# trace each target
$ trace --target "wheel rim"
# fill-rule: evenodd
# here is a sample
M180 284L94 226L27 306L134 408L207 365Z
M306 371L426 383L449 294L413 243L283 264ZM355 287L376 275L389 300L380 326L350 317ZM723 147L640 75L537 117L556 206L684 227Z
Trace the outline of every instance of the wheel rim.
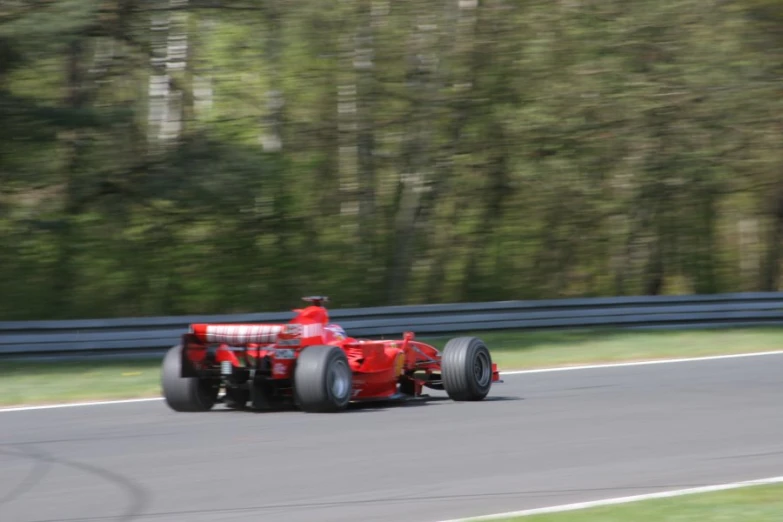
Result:
M491 378L491 364L488 355L482 351L477 354L474 363L473 368L474 378L479 386L486 386L489 382Z
M351 386L351 381L350 372L344 361L337 361L330 367L329 374L329 388L333 397L339 400L343 400L348 396Z

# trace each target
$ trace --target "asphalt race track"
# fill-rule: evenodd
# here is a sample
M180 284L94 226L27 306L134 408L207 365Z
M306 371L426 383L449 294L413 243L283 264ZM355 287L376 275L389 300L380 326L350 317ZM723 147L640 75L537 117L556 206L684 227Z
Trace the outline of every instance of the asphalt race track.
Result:
M78 521L332 521L434 522L444 519L783 475L783 356L772 356L505 376L505 383L495 386L488 402L455 404L436 392L431 400L399 406L361 407L337 415L314 415L297 412L251 413L217 409L207 414L178 414L168 410L163 401L0 413L0 520L9 522Z

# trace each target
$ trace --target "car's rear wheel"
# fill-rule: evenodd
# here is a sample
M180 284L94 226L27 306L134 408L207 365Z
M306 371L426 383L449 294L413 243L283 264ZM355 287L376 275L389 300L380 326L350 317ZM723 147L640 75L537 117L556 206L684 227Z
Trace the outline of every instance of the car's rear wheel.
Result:
M452 339L445 345L442 356L441 365L443 387L452 400L461 401L476 401L484 399L490 390L492 379L492 361L490 353L483 341L474 337L461 337Z
M177 345L168 350L162 364L162 374L161 381L164 399L170 408L179 412L201 412L210 410L216 403L219 390L219 382L193 377L181 378L182 354L182 345Z
M324 346L306 347L301 353L298 358L294 374L294 385L297 401L301 409L306 412L334 412L344 409L350 401L352 389L352 372L344 351L337 346Z

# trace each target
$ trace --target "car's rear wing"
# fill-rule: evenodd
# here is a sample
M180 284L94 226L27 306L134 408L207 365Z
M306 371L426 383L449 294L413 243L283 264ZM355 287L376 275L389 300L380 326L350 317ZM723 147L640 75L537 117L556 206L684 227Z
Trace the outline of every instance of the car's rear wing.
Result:
M223 343L236 346L251 344L270 344L275 342L279 333L284 330L285 325L281 324L194 324L190 326L192 334L200 341L206 343Z

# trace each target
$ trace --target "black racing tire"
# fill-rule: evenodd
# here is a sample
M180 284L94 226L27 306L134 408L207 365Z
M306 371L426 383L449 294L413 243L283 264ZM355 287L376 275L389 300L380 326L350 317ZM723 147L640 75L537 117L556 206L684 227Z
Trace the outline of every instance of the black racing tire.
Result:
M181 378L181 369L182 345L176 345L170 349L165 356L162 365L162 374L161 381L164 399L170 408L179 412L203 412L212 409L216 402L219 390L219 383L194 377Z
M441 367L443 387L450 398L456 401L480 401L486 397L490 389L492 381L492 361L490 352L482 340L474 337L460 337L449 340L443 351L441 361Z
M294 374L294 388L298 405L304 412L318 413L335 412L345 409L350 402L352 390L352 372L347 357L342 349L336 346L319 345L305 348L299 355Z

